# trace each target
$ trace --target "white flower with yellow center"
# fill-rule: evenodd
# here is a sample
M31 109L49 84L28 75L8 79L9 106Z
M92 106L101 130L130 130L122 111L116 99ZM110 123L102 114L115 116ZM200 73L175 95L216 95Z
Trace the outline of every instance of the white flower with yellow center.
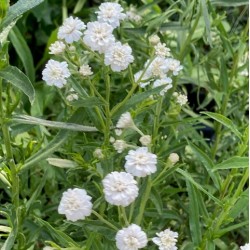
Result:
M134 58L132 54L132 50L130 46L126 44L124 45L123 45L119 42L115 42L105 53L105 57L104 61L105 65L110 65L111 69L115 72L119 72L122 70L126 69L130 63L134 62Z
M132 174L134 176L140 177L144 177L151 174L156 172L157 168L156 166L157 162L157 157L155 154L148 152L148 148L146 147L141 147L135 150L130 150L125 158L126 162L124 167L127 172Z
M118 172L114 171L116 172L112 172L105 177L102 181L102 183L104 187L104 193L106 201L111 204L114 205L126 207L134 201L138 195L138 190L137 183L134 179L134 178L131 174L124 172Z
M66 78L70 77L70 75L71 75L69 71L67 62L59 62L52 59L48 61L49 62L45 65L45 69L42 72L42 79L50 86L58 86L56 87L61 88L67 83Z
M95 12L99 15L97 17L99 22L102 22L110 24L114 29L120 25L120 21L125 19L126 16L123 12L122 14L123 9L120 4L111 2L104 2L106 3L102 3L99 7L99 11L97 11Z
M87 23L87 29L84 33L83 42L88 46L94 51L98 51L99 53L103 53L115 42L115 38L112 34L113 30L112 26L106 23L103 23L95 21Z
M138 249L146 247L148 241L146 233L143 231L142 231L141 227L135 224L131 224L131 225L118 231L115 238L116 240L116 245L119 250L138 250Z
M157 233L155 234L159 237L154 237L152 240L155 244L159 246L159 250L177 250L176 244L178 236L178 233L176 232L171 231L170 229L167 229L159 233Z
M59 39L63 39L68 43L70 44L74 42L79 40L83 33L82 32L86 27L86 25L78 18L73 18L72 16L64 20L63 25L59 28L58 33L58 37Z
M87 192L83 189L76 188L72 189L69 189L63 193L58 209L58 213L61 214L65 214L67 220L73 221L74 222L81 219L85 219L85 217L90 215L92 210L92 208L91 197L87 195Z

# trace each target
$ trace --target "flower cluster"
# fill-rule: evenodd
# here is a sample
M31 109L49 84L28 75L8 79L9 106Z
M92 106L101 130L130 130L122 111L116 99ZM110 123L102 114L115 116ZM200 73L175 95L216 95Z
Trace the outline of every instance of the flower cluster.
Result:
M183 67L178 60L171 57L170 50L165 44L160 42L160 38L156 35L152 35L154 36L149 37L149 41L154 47L155 55L152 59L147 61L144 66L144 70L137 72L134 76L135 81L139 84L141 88L144 88L152 82L153 82L152 87L155 88L161 86L166 86L158 93L163 97L167 91L172 88L172 76L177 76Z
M55 55L59 55L63 54L68 46L80 41L84 43L87 48L94 52L96 51L99 53L104 54L105 59L104 64L110 67L114 72L119 72L126 69L134 60L131 47L127 44L123 44L115 39L113 33L114 29L120 26L120 22L126 18L126 14L123 13L123 9L119 3L105 2L100 5L98 11L96 11L97 17L97 21L89 22L85 25L79 18L71 16L65 19L61 27L59 27L57 37L59 40L54 42L49 48L49 53ZM42 72L44 81L49 85L54 85L60 88L66 84L65 75L52 74L57 70L67 73L67 77L71 76L62 64L56 65L50 61L46 64L44 72ZM83 76L89 76L94 73L85 64L80 67L79 73ZM50 71L45 69L50 68Z

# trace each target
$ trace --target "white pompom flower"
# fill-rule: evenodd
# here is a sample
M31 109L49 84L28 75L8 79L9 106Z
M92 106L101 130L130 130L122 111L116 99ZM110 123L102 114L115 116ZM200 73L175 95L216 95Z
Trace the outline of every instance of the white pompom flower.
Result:
M126 112L122 114L117 123L116 127L120 129L131 128L133 128L135 125L130 113L128 112Z
M123 45L119 42L113 43L107 51L105 51L105 57L104 61L105 65L110 65L111 69L115 72L119 72L127 68L129 64L133 62L134 60L134 58L132 54L132 50L130 46L127 44Z
M123 12L122 14L123 9L120 4L111 2L104 2L106 3L102 3L99 7L99 11L96 11L97 15L98 14L97 18L99 22L102 22L110 24L114 29L120 25L120 21L125 19L126 17L126 16Z
M67 62L59 62L52 59L48 61L49 62L45 65L45 69L42 72L42 78L49 86L53 86L53 85L59 88L61 88L67 83L66 78L70 77L70 71L69 71Z
M186 104L188 101L188 99L186 95L182 94L178 94L176 101L176 102L182 106Z
M103 187L104 185L104 190L105 198L107 202L113 205L121 206L125 207L129 205L135 200L138 195L138 188L137 183L132 175L128 173L124 172L120 172L114 171L116 172L112 172L105 177L102 181Z
M157 55L157 56L165 58L165 57L170 56L170 49L167 47L165 46L167 45L159 42L158 44L154 46L155 51L155 55Z
M168 70L172 71L173 75L176 76L180 73L178 72L184 68L182 67L184 66L180 65L180 61L172 58L166 58L165 61L165 65L166 65Z
M89 76L93 74L91 67L88 65L82 65L79 70L79 72L82 76L87 77L85 76Z
M155 46L156 45L160 42L160 37L158 35L154 34L155 35L151 35L149 38L149 43L150 41L151 45Z
M158 79L155 81L154 80L153 87L153 88L160 87L158 86L166 85L166 87L161 90L159 94L162 96L164 96L167 91L172 88L172 79L168 77L164 77L166 78Z
M178 233L176 232L171 231L170 229L167 229L165 230L155 234L159 237L154 237L152 240L155 244L159 246L159 250L177 250L176 244L178 236Z
M116 240L116 245L119 250L135 250L146 247L148 241L146 233L143 231L142 231L141 227L135 224L131 224L131 225L118 231L115 238Z
M148 148L146 147L141 147L135 150L130 150L125 158L126 162L124 167L127 172L132 174L134 176L140 177L144 177L151 174L156 172L157 168L156 166L157 162L157 157L155 154L148 152Z
M61 54L65 51L66 47L65 43L61 41L58 41L54 42L54 43L50 45L49 50L50 50L49 54L52 54L56 55Z
M90 47L92 51L98 51L99 53L103 53L115 42L115 38L112 34L113 30L112 26L106 23L103 23L95 21L87 23L87 28L84 34L83 40L86 45Z
M250 248L250 246L248 242L246 245L245 243L245 245L240 247L240 250L249 250Z
M59 39L63 39L68 43L70 44L74 42L79 40L83 34L82 31L83 30L87 27L86 26L79 18L73 18L72 16L70 17L65 19L62 26L59 28L58 33L58 37Z
M63 193L58 209L58 213L61 214L65 214L67 220L75 222L75 221L83 219L91 214L93 204L91 202L91 198L84 189L75 188L73 189L69 189Z
M168 158L173 165L179 161L179 155L176 153L172 153L168 156L170 157Z
M113 146L118 153L122 153L127 147L127 145L125 141L123 140L116 140L113 144Z
M143 146L147 146L150 145L151 141L152 141L152 137L149 135L145 135L141 136L139 140Z

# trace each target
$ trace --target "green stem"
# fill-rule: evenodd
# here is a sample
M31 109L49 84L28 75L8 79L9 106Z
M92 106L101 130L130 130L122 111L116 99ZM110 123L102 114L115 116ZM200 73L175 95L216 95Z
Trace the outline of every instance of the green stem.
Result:
M160 97L160 99L157 103L156 105L156 109L154 118L153 127L153 134L152 139L153 143L152 143L153 145L157 145L156 143L156 139L158 134L159 124L160 114L162 109L163 97Z
M115 226L105 219L98 213L96 211L92 210L92 213L101 221L105 224L108 225L108 226L116 231L120 230Z
M128 218L129 223L131 223L133 216L135 206L135 202L134 202L130 205L129 216L129 220Z
M110 103L110 82L109 69L106 65L104 68L104 79L106 87L106 102L105 106L106 120L105 132L104 137L104 141L106 145L109 145L110 133L111 120Z
M143 195L139 209L139 213L136 219L136 224L139 225L141 224L142 219L144 215L144 211L148 200L150 195L152 184L151 180L151 176L148 176L146 185L146 189Z
M3 135L3 140L5 145L6 155L6 160L8 167L9 165L11 176L11 183L12 199L12 203L14 206L16 214L16 219L14 220L14 224L15 232L19 232L19 226L20 228L19 221L20 223L19 208L19 179L17 170L13 156L12 148L11 145L11 141L9 132L9 128L7 125L3 107L3 103L2 98L3 98L2 93L3 92L2 87L2 80L0 77L0 123Z
M121 208L121 213L124 220L126 226L129 226L129 221L128 221L125 209L122 205Z

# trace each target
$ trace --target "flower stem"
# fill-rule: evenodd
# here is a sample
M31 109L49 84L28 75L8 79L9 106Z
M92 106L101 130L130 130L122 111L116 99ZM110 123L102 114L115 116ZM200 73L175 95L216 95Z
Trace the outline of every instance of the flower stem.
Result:
M128 221L125 209L122 205L121 207L121 213L124 220L126 226L130 225L129 224L129 221Z
M140 225L141 222L143 217L145 208L150 195L151 187L152 187L151 176L148 176L146 185L146 189L143 195L139 209L139 213L136 219L136 224L139 225Z
M92 210L92 213L101 221L107 225L111 228L115 230L116 231L120 230L119 229L111 223L105 219L98 213L96 211Z

